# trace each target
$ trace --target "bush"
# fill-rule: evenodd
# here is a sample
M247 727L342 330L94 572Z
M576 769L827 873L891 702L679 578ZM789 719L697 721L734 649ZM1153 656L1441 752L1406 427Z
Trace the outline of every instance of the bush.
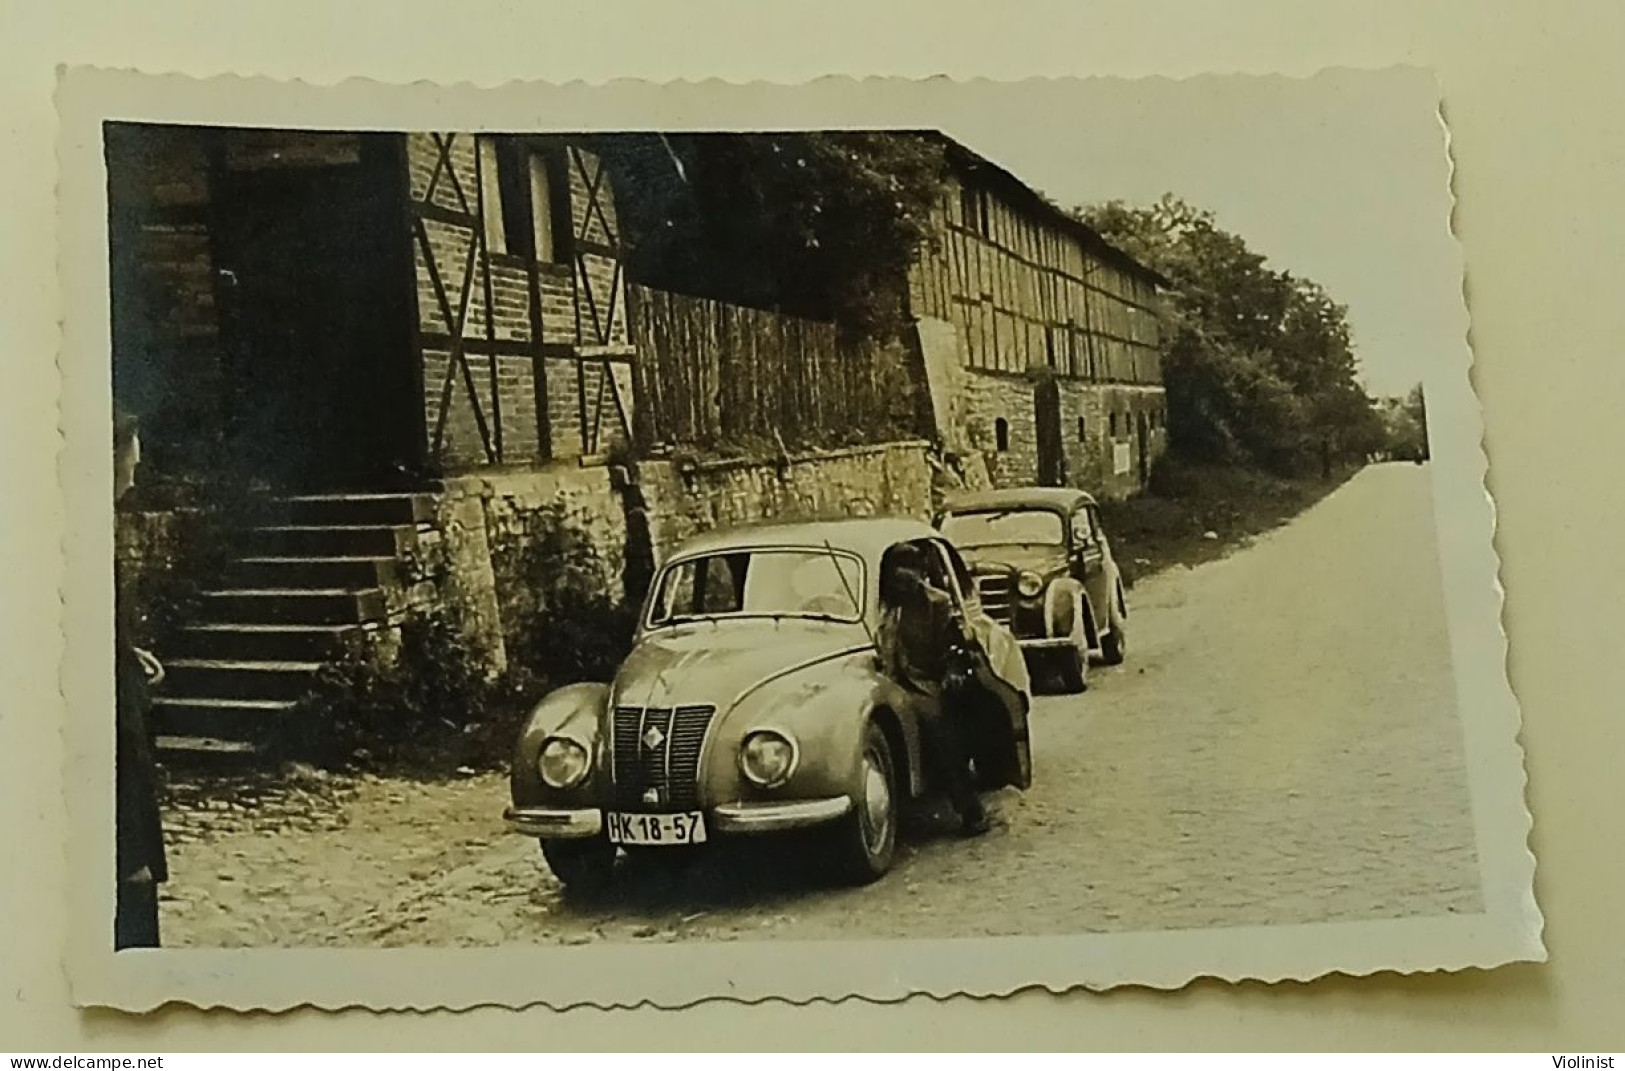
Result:
M505 585L521 596L508 600L508 670L492 677L466 652L466 624L449 608L402 624L397 643L387 633L356 642L338 660L323 667L295 722L289 750L331 765L357 761L410 766L443 774L459 767L496 768L505 764L526 711L547 691L580 680L609 680L630 648L636 608L605 592L614 576L585 533L556 505L531 514L518 541Z
M512 724L513 705L501 680L488 679L466 653L460 626L452 614L442 612L402 624L397 646L380 637L366 637L351 644L340 658L323 666L294 721L293 739L286 741L290 751L333 765L368 758L385 763L413 761L450 766L490 764L482 742L491 734L480 731L494 720Z
M586 680L609 680L629 650L638 608L609 593L614 570L605 562L586 533L572 521L562 506L550 505L532 515L513 563L518 584L531 596L514 609L509 629L509 659L517 671L551 688Z
M116 602L121 623L133 644L160 652L168 648L181 627L197 618L203 591L218 583L231 557L236 532L266 516L269 505L264 497L246 486L221 480L207 483L196 481L181 485L139 481L116 505L121 514L146 514L150 532L157 532L157 561L148 560L131 575L118 577Z

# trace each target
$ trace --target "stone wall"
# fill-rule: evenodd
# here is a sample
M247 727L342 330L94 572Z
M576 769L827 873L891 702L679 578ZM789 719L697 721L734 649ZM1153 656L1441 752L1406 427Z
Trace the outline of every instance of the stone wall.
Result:
M1067 483L1103 497L1121 498L1143 488L1138 425L1143 420L1146 425L1144 456L1147 470L1166 449L1165 394L1160 387L1098 384L1068 379L1059 380L1061 438ZM993 483L999 486L1027 486L1037 482L1039 469L1033 379L1023 375L997 375L967 370L961 382L965 401L965 432L974 450L983 454ZM999 422L1003 421L1006 445L1000 449Z
M558 464L530 471L489 473L450 480L436 497L435 517L421 525L407 573L408 584L398 617L453 608L473 654L494 672L507 663L507 648L518 640L523 621L540 606L529 553L540 540L552 538L560 520L592 548L602 590L619 600L627 557L627 523L623 490L629 471L611 465ZM640 462L635 478L646 504L655 560L661 561L687 539L711 528L777 520L786 521L879 515L929 517L932 505L933 470L926 442L911 441L765 460L749 459L690 462L666 459Z
M112 301L112 371L116 404L141 419L148 466L159 470L185 467L193 452L215 453L219 438L222 359L214 291L215 278L208 218L210 203L209 162L205 140L188 128L109 123L106 129Z
M152 642L152 631L162 623L149 620L185 562L189 538L199 526L201 516L193 510L134 511L120 510L114 513L114 567L116 608L125 627L130 629L132 642Z
M779 461L715 460L685 464L669 461L640 465L642 485L650 510L651 524L657 555L664 556L689 537L709 529L774 520L791 521L863 516L904 516L927 519L931 513L932 467L928 460L928 445L922 441L909 441L788 456Z

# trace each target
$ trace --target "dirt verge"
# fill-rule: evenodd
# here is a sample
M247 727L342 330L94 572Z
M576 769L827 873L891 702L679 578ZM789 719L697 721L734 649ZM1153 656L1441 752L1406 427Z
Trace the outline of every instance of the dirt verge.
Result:
M1284 478L1235 467L1195 465L1169 458L1159 465L1149 490L1131 499L1101 502L1102 519L1127 585L1174 566L1191 567L1226 556L1262 533L1286 523L1345 483L1358 469L1343 469L1326 478L1312 477Z

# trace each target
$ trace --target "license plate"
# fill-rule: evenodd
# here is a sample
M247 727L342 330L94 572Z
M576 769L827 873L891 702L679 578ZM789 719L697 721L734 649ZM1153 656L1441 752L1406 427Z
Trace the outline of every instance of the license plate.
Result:
M646 814L611 812L606 814L608 837L612 843L637 846L677 846L702 843L706 840L706 831L702 812L690 812Z

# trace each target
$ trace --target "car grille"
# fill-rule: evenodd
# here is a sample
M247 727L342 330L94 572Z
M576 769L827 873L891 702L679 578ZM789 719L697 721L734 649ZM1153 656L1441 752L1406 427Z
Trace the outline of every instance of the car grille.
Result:
M1012 620L1013 583L1011 577L1005 574L979 576L976 581L978 594L985 612L997 622L1009 626Z
M702 748L715 712L714 706L681 706L677 707L620 707L615 710L613 730L613 752L617 806L625 810L691 810L699 805L698 775Z

